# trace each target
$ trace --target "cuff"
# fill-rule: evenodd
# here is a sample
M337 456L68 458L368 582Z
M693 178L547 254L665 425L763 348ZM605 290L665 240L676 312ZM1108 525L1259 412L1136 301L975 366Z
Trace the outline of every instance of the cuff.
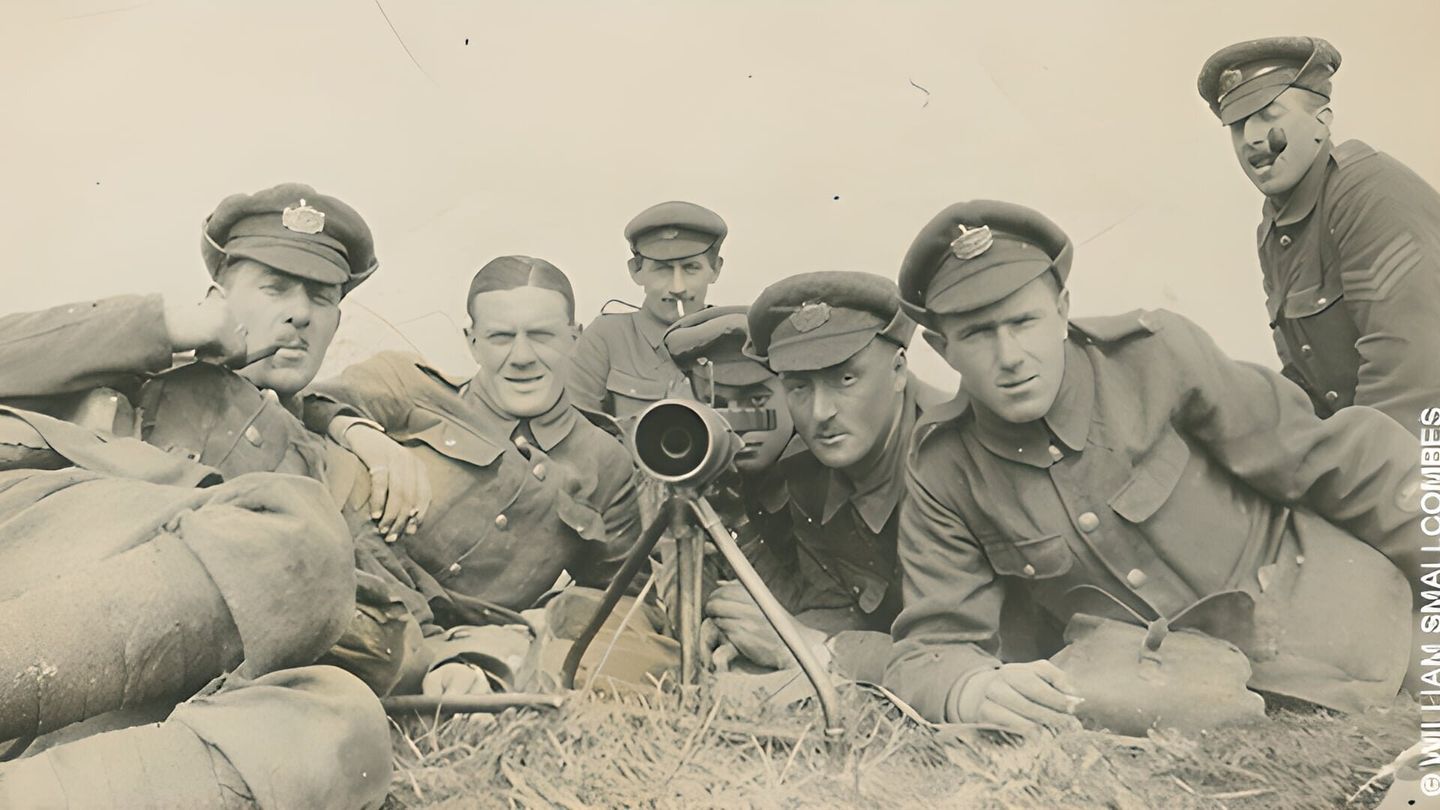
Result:
M331 420L327 428L327 435L340 446L348 450L354 450L344 436L350 428L360 425L369 427L381 433L385 433L385 428L375 421L356 416L338 415Z
M987 668L973 670L961 676L952 686L947 694L945 702L945 721L955 723L977 722L980 708L984 701L988 684L999 668L998 664Z

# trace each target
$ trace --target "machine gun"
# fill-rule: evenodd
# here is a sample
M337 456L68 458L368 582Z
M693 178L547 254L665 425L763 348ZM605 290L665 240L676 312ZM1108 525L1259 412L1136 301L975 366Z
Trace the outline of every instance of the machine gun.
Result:
M637 573L649 561L651 552L667 529L676 542L681 683L696 683L702 666L700 636L704 540L708 536L802 668L819 698L828 736L839 735L836 690L787 614L745 557L705 495L710 484L729 467L744 444L739 434L752 430L774 429L776 413L768 409L715 409L700 403L682 399L665 399L651 405L639 414L626 440L640 471L666 485L666 496L654 521L648 526L607 589L595 616L572 646L563 664L562 681L571 689L583 655Z

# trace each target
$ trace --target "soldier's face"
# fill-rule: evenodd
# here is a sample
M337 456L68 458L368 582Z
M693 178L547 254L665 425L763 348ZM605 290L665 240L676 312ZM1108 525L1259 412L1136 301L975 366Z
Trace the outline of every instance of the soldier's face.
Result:
M261 388L272 389L283 398L297 394L313 381L337 329L340 317L340 286L322 283L286 274L255 261L239 260L227 268L221 279L229 305L237 321L247 329L247 349L253 354L272 346L280 347L274 354L242 369L239 373Z
M645 292L643 307L663 323L672 323L682 315L697 311L704 308L709 286L718 278L720 259L712 263L709 256L704 254L684 259L665 261L643 258L639 267L633 274L635 281Z
M565 297L557 291L535 287L521 287L485 292L475 296L470 307L474 319L471 327L465 331L473 356L482 371L476 378L495 405L512 417L525 418L539 415L550 409L560 397L563 385L558 369L575 342L576 330L570 318Z
M782 372L781 379L790 413L798 434L818 460L827 467L841 469L862 468L880 456L903 399L906 366L903 350L891 343L876 338L864 349L843 363L816 371Z
M1056 399L1064 373L1064 349L1068 320L1068 296L1047 273L996 303L973 312L939 316L939 333L927 330L925 338L961 376L961 389L1003 419L1013 423L1025 423L1045 416Z
M1267 196L1282 197L1290 193L1308 171L1324 141L1328 139L1331 114L1319 96L1298 88L1289 88L1266 107L1230 126L1232 145L1242 168L1254 185Z
M718 408L739 408L772 409L775 413L775 429L766 431L747 431L740 435L745 445L736 457L735 465L742 473L757 473L768 468L777 461L794 433L795 427L785 402L784 392L777 376L766 381L744 386L715 384L713 405ZM708 402L709 390L695 392Z

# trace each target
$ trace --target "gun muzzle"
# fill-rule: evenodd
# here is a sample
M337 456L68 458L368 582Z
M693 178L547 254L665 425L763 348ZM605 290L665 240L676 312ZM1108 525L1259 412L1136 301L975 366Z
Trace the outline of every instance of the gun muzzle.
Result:
M697 402L681 399L665 399L647 407L638 417L629 438L632 455L643 473L671 485L700 486L712 480L731 464L744 443L738 434L745 431L774 429L776 416L773 411L761 409L730 409L719 411Z

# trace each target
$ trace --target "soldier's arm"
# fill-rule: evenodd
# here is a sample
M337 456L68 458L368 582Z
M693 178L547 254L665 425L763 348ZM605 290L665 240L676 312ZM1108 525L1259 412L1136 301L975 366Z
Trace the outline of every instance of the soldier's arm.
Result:
M782 533L777 526L767 526L763 530L753 522L746 525L753 531L742 531L739 544L742 552L765 584L782 606L793 613L803 612L802 598L805 584L800 579L796 539L788 531ZM789 521L775 520L776 525L789 527Z
M588 538L585 557L569 571L579 584L599 588L606 587L618 571L642 533L638 496L638 483L641 475L633 466L628 453L616 442L606 442L607 458L599 466L603 478L596 493L597 503L600 507L600 524L604 537Z
M1179 316L1168 314L1156 320L1163 324L1160 334L1169 351L1154 359L1159 373L1171 375L1183 389L1176 416L1177 427L1199 443L1219 463L1262 494L1284 504L1308 508L1381 550L1402 566L1409 543L1405 533L1416 515L1406 496L1418 482L1419 442L1399 425L1373 408L1347 407L1328 419L1319 419L1299 388L1269 369L1231 359L1220 350L1203 330Z
M401 534L417 534L431 504L432 492L427 472L421 458L382 432L403 429L413 406L413 397L406 387L406 372L415 373L416 356L388 351L347 368L338 377L315 386L305 395L302 419L308 430L325 435L360 459L370 476L369 499L370 513L387 542L396 542Z
M142 375L161 371L171 366L172 342L166 325L164 300L158 295L124 296L64 305L36 312L0 316L0 398L43 396L79 391L100 386L115 386Z
M1344 290L1343 301L1359 333L1356 348L1360 356L1355 403L1380 409L1414 434L1419 432L1418 416L1424 408L1440 404L1440 298L1440 195L1417 176L1400 169L1381 155L1355 164L1356 179L1342 178L1329 220L1341 257L1340 277Z
M411 355L393 352L384 352L347 368L337 377L316 384L305 393L304 422L314 432L325 433L335 418L341 416L359 416L377 423L388 431L403 428L413 407L413 398L406 389L403 369L415 359Z
M594 323L579 338L564 370L566 389L572 404L579 408L596 413L604 413L607 392L606 383L610 369L609 350Z
M884 683L931 721L952 722L960 719L959 697L966 683L977 674L998 668L998 630L1004 591L985 554L958 514L934 494L913 464L907 471L907 493L901 509L898 543L904 607L892 627L894 646Z

